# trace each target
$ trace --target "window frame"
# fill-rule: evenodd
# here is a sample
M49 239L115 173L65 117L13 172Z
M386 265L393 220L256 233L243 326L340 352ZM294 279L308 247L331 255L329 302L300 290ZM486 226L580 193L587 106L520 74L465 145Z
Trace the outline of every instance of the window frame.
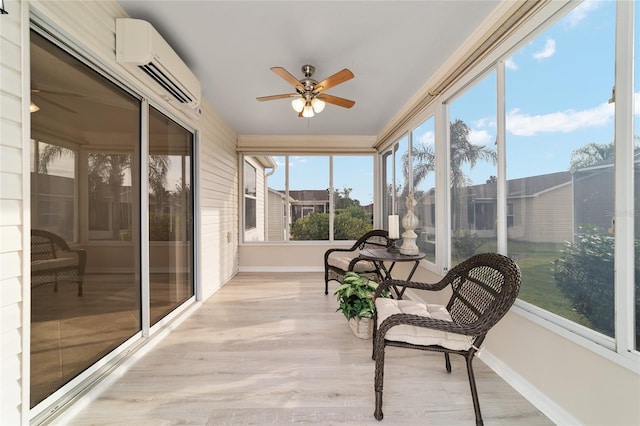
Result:
M293 204L289 200L290 181L289 164L292 157L325 157L329 160L327 172L329 177L327 190L329 194L333 194L336 189L334 182L334 158L339 157L366 157L371 159L371 168L372 176L371 187L374 194L373 201L373 228L379 227L379 201L376 195L376 183L379 175L376 163L378 157L375 153L367 152L355 152L341 153L317 152L309 153L290 151L284 152L276 149L272 151L246 152L239 156L238 165L243 164L247 158L263 157L284 158L285 165L284 188L284 198L287 200L283 206L285 217L285 222L290 226L292 208ZM300 211L304 211L303 217L314 211L318 211L320 206L322 211L329 214L329 232L328 239L322 240L294 240L290 238L289 232L285 232L285 238L281 240L270 241L264 240L248 240L243 232L240 239L240 245L287 244L328 244L337 241L356 241L354 240L334 240L334 233L335 205L333 196L328 196L328 211L326 205L321 205L315 201L305 205L299 205ZM243 219L245 215L244 194L244 172L240 184L241 191L240 195L241 205L240 214Z
M617 2L616 17L616 39L625 41L616 43L616 89L615 140L625 142L615 144L616 212L632 212L616 215L615 242L616 263L615 286L615 338L609 337L520 299L516 301L513 311L537 324L630 370L637 371L640 361L640 351L634 348L633 334L635 321L634 292L634 256L623 256L621 252L634 253L634 199L625 195L624 190L634 178L633 147L634 114L632 69L634 9L633 2ZM570 2L553 2L542 9L531 19L515 31L508 40L468 70L466 75L446 89L419 115L425 118L430 111L435 111L436 119L436 191L437 201L445 201L436 212L436 223L444 235L436 235L436 252L442 254L436 258L435 271L441 274L448 272L450 251L447 241L450 237L450 201L447 189L448 161L448 121L447 102L487 73L495 71L497 75L497 121L496 146L498 154L498 177L497 198L506 202L498 202L496 209L498 240L498 252L506 253L506 240L509 217L513 218L513 210L509 210L506 201L505 115L504 92L505 60L563 17L580 3ZM405 135L418 125L420 117L412 120L396 133L394 139L384 145L379 154L383 169L381 176L385 175L384 154ZM431 265L423 260L422 265L431 270Z

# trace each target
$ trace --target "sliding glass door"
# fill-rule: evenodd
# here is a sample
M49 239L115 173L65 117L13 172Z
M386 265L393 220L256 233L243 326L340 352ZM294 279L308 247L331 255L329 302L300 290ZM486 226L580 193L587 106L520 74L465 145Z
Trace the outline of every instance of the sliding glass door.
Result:
M193 134L152 107L149 113L149 152L142 152L142 113L146 104L137 97L33 30L31 36L31 225L31 408L37 405L88 370L91 374L97 362L143 331L143 296L147 280L141 275L148 263L149 324L154 324L194 295L193 264ZM141 235L141 220L149 218L149 235ZM142 176L142 161L147 161L149 176ZM148 197L150 209L143 208L142 196ZM149 242L149 255L144 257L142 247ZM149 194L142 194L140 189L148 183Z

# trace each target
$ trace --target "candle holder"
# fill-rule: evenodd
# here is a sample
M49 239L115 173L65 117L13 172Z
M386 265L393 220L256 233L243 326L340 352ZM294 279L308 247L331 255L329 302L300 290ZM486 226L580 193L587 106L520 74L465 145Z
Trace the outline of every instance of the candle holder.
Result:
M396 244L397 239L393 239L389 238L389 244L387 247L387 252L394 253L399 253L400 251L399 247Z

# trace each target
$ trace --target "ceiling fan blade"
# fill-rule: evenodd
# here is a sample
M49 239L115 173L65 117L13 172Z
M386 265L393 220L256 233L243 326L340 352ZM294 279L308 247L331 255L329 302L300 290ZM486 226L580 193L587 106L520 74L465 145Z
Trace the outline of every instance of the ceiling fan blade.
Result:
M34 88L30 91L35 94L42 94L42 95L46 94L64 96L77 97L81 98L85 97L83 95L71 92L57 91L53 90L41 89L39 89Z
M47 98L42 96L36 96L38 97L40 101L45 101L45 102L55 106L56 107L66 111L73 114L77 114L77 111L74 110L65 106L60 103Z
M285 80L295 87L297 90L304 91L304 88L298 79L297 79L290 73L285 69L281 67L272 67L271 70Z
M267 96L259 97L255 98L259 101L267 101L287 98L300 96L300 95L296 93L292 93L290 94L283 94Z
M322 94L318 96L318 100L319 99L325 102L340 106L346 108L350 108L354 106L355 105L355 101L339 97L326 94Z
M313 90L316 92L320 92L328 89L351 79L354 78L354 74L350 70L345 68L315 85Z

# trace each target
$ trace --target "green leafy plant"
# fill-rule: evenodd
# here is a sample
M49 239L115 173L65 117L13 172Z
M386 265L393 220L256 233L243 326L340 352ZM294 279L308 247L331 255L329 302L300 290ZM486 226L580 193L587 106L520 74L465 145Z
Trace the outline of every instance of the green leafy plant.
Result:
M575 310L586 317L590 322L595 330L612 337L614 336L614 243L614 236L600 233L595 226L584 225L580 227L579 232L573 242L567 242L560 258L554 262L553 267L554 278L557 285L571 301ZM635 303L636 317L636 341L640 341L640 300L637 296L640 291L640 266L636 262L635 273L636 297ZM640 255L640 243L636 239L635 246L635 259Z
M378 283L354 272L347 272L344 277L342 284L338 287L334 293L340 306L335 311L342 311L344 315L347 319L356 318L372 318L375 307L373 296L378 287ZM382 292L381 297L389 297L390 291L387 289Z

